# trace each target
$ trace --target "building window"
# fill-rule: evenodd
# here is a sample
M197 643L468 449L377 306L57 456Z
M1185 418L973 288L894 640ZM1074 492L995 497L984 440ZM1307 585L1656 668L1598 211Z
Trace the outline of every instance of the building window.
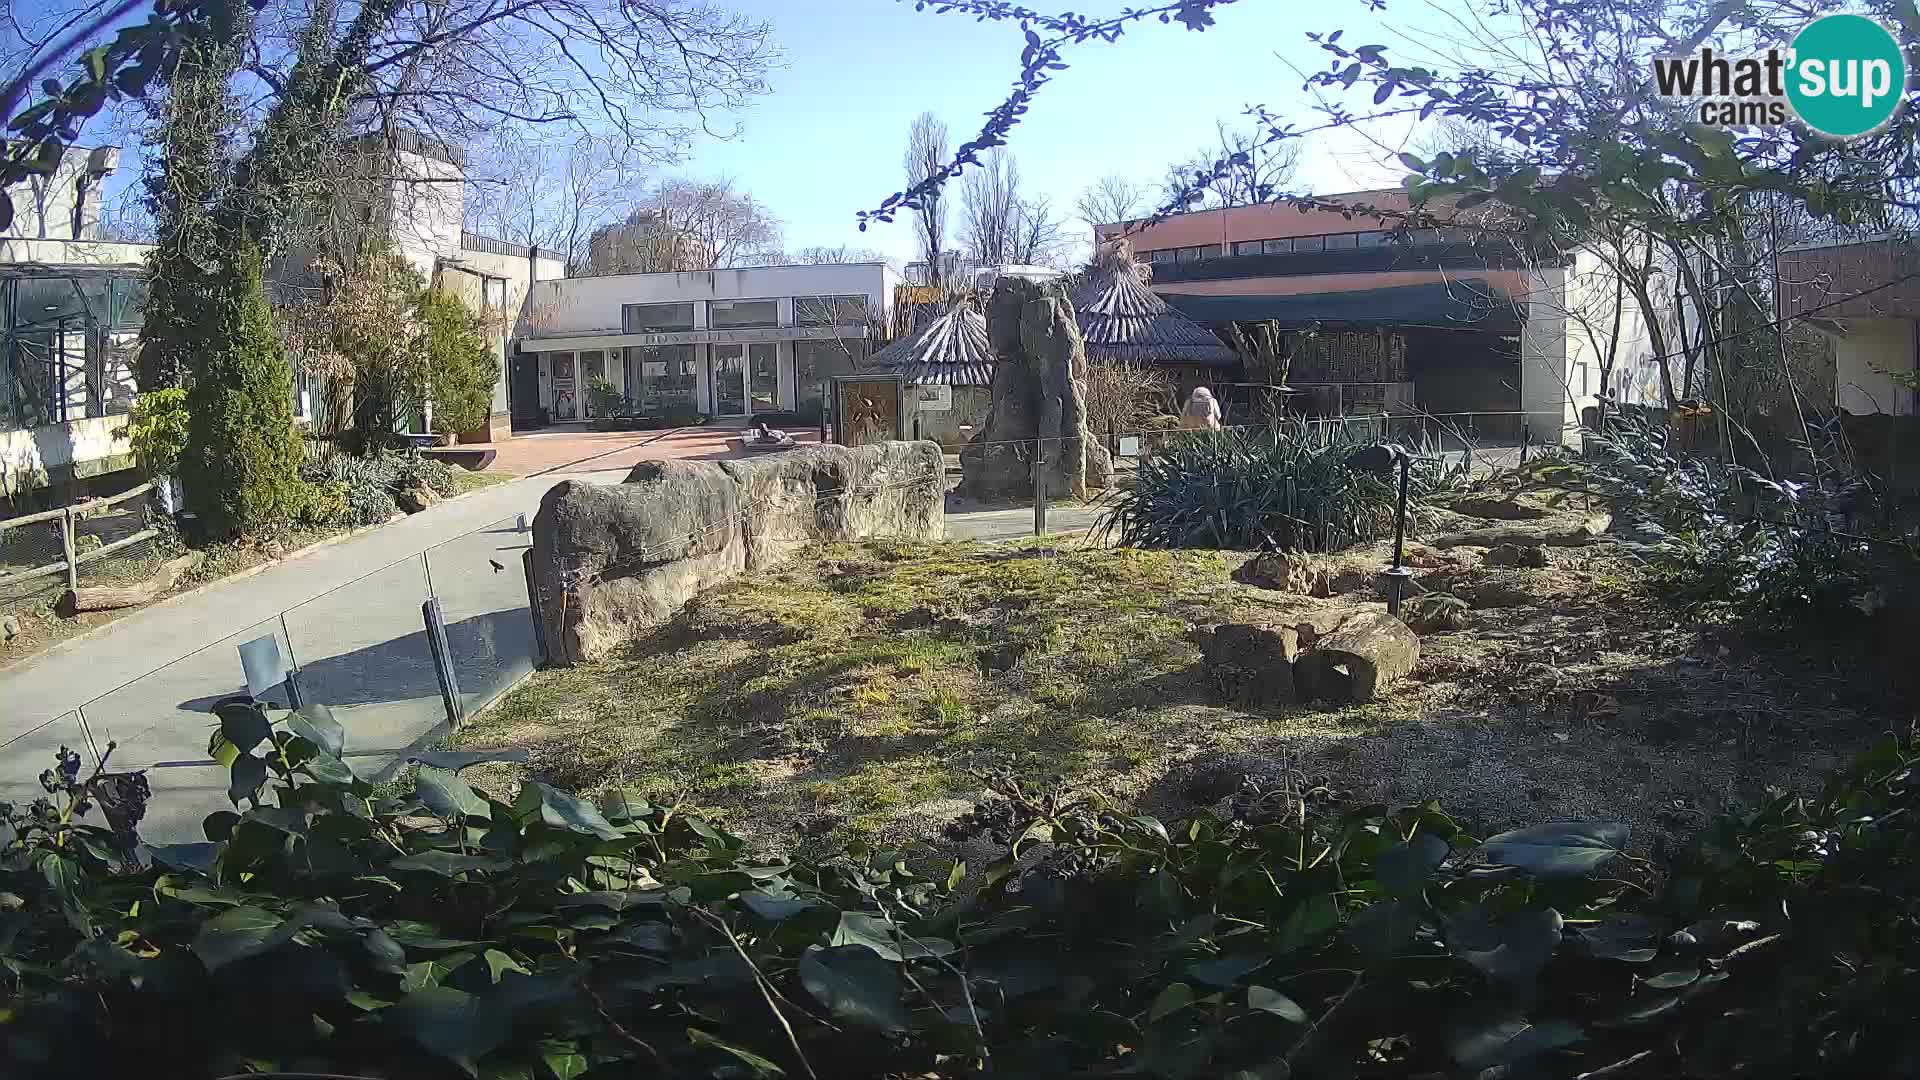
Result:
M1268 254L1286 254L1293 251L1293 244L1291 239L1283 238L1263 240L1263 253Z
M1203 245L1178 249L1177 262L1186 263L1205 260L1219 257L1221 250L1220 245Z
M1233 251L1234 256L1261 254L1263 250L1263 241L1257 240L1234 242Z
M795 326L864 325L868 317L868 304L865 295L804 296L795 298Z
M1390 234L1384 231L1367 231L1354 234L1357 246L1362 248L1382 246L1388 243Z
M622 306L622 329L625 334L684 331L693 329L693 303L642 304L627 304Z
M1326 250L1349 250L1357 247L1357 234L1332 234L1324 237Z
M674 407L696 408L697 375L692 344L647 347L627 347L624 351L624 366L627 394L638 414L657 416Z
M863 339L837 339L824 341L797 341L793 343L795 362L795 410L806 423L818 423L825 405L825 381L831 376L853 374L870 353L870 343Z
M1158 265L1172 264L1177 261L1178 249L1169 248L1156 250L1146 254L1150 254L1152 263Z
M774 327L778 325L778 304L774 299L753 300L713 301L709 303L709 327L719 329Z
M497 317L506 310L506 282L505 278L485 277L482 281L482 293L483 315Z
M1327 237L1323 236L1292 237L1292 249L1296 252L1320 251L1325 250Z

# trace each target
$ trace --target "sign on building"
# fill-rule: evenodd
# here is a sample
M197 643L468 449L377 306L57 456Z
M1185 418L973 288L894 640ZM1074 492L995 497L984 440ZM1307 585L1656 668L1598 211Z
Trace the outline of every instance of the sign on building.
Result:
M948 385L925 385L912 387L909 392L915 409L925 412L943 412L952 410L952 387Z

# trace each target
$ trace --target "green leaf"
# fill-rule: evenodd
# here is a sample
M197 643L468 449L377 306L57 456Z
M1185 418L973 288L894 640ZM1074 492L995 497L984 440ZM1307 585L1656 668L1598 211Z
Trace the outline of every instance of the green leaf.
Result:
M1383 889L1392 895L1402 897L1416 896L1421 892L1432 873L1444 861L1450 850L1446 841L1431 833L1421 832L1408 841L1390 845L1379 853L1375 865L1376 877Z
M700 1029L689 1027L686 1032L690 1043L696 1046L713 1048L727 1053L747 1066L755 1076L763 1078L785 1076L784 1070L771 1061L749 1050L716 1037Z
M1373 904L1355 915L1344 930L1344 938L1354 949L1373 961L1386 960L1396 955L1412 941L1424 918L1422 910L1413 903L1396 900Z
M264 712L256 703L227 702L215 707L222 736L243 756L271 735L271 725Z
M1264 986L1252 985L1247 988L1247 1004L1249 1008L1269 1013L1293 1023L1304 1024L1310 1019L1304 1009L1288 996Z
M1581 1040L1585 1035L1577 1025L1559 1021L1537 1024L1519 1016L1503 1016L1495 1019L1457 1025L1450 1034L1450 1050L1456 1062L1464 1069L1476 1071L1524 1061L1541 1053L1570 1045Z
M865 946L852 944L826 948L810 948L799 960L798 975L808 992L835 1016L848 1022L892 1033L907 1031L910 1019L902 1000L902 983L896 969Z
M246 754L235 759L231 767L229 793L230 801L237 807L243 799L252 799L258 806L258 794L267 777L267 765L263 759Z
M1402 152L1398 154L1398 159L1402 166L1416 173L1424 173L1427 169L1427 163L1418 156L1408 152Z
M667 896L663 890L649 890L604 890L573 894L555 901L554 907L559 910L583 907L594 907L615 912L620 912L641 907L662 907Z
M947 955L956 950L953 943L942 938L916 936L910 941L883 918L862 912L843 912L830 944L836 946L853 944L867 947L886 960L897 961Z
M1231 989L1239 979L1263 966L1273 958L1268 954L1242 953L1222 956L1188 965L1187 974L1196 981L1209 986Z
M604 839L616 839L624 835L613 827L593 804L544 784L534 782L531 786L537 788L540 796L540 815L543 823Z
M209 971L214 971L232 962L263 951L270 947L274 932L284 920L278 915L248 904L230 909L203 924L189 947Z
M425 1049L457 1065L471 1075L479 1059L505 1042L511 1035L510 1025L501 1022L484 1000L473 995L443 986L429 986L411 992L394 1005L378 1014L382 1021L408 1036Z
M1580 940L1590 955L1602 959L1615 959L1630 963L1642 963L1652 960L1660 951L1660 941L1669 925L1666 920L1631 914L1609 915L1595 925L1579 927L1577 931Z
M1148 1012L1148 1023L1155 1023L1169 1015L1191 1005L1195 999L1192 988L1183 982L1174 982L1165 987L1155 998Z
M486 949L483 957L488 967L491 981L498 984L504 973L510 971L522 974L532 974L510 955L497 949Z
M738 899L740 904L757 917L770 923L779 923L800 913L818 906L817 902L803 898L775 896L757 891L740 892Z
M539 1051L542 1061L557 1080L573 1080L586 1072L590 1065L588 1058L581 1052L577 1043L558 1040L545 1040L540 1043Z
M431 850L397 858L386 864L386 869L402 871L420 871L447 877L466 872L500 871L514 866L513 860L500 857L474 855L442 850Z
M321 783L342 786L350 786L357 781L357 777L346 764L337 757L320 755L311 758L302 763L300 768L315 780Z
M42 876L59 902L64 916L71 927L84 937L92 938L94 930L91 916L81 897L82 872L77 862L61 855L49 848L35 848L32 858L38 865Z
M1497 924L1489 921L1483 909L1471 908L1446 921L1447 942L1455 954L1494 979L1518 982L1530 980L1546 965L1562 940L1563 919L1555 909L1512 912Z
M957 889L966 876L967 872L967 865L964 861L956 860L950 868L946 881L946 890L951 892Z
M362 938L362 942L369 956L371 965L375 970L398 975L405 971L405 952L401 945L381 929L375 928L368 931Z
M217 843L197 842L189 843L148 845L148 851L154 862L173 870L193 871L203 875L210 874L223 846Z
M440 984L447 974L475 958L475 954L469 950L441 955L430 960L407 964L401 984L402 991L409 992Z
M345 746L345 734L343 726L336 720L328 707L318 702L304 705L286 718L286 723L289 730L311 742L322 754L335 759L342 758Z
M1013 851L1017 854L1023 844L1030 842L1037 843L1051 843L1053 839L1053 829L1050 823L1043 821L1031 823L1016 840L1013 846Z
M443 818L471 816L485 818L490 816L491 811L485 799L450 771L429 766L419 766L415 780L415 794L429 811Z
M1500 834L1487 840L1483 847L1489 862L1517 866L1537 876L1548 878L1580 876L1591 872L1618 854L1628 840L1629 826L1617 823L1556 823L1536 826Z
M1275 942L1275 950L1283 954L1318 946L1339 924L1338 908L1332 896L1325 894L1315 894L1304 899L1294 910L1283 924Z
M1676 990L1689 986L1698 980L1702 974L1698 962L1688 959L1675 957L1667 959L1654 974L1643 977L1642 981L1650 988L1657 990Z

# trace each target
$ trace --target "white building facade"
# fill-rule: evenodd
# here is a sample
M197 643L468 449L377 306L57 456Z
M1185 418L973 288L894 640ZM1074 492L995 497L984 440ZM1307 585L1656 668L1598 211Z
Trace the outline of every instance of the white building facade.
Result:
M853 372L871 352L876 328L888 325L890 297L899 277L883 262L595 276L534 282L523 322L527 330L517 342L518 361L537 373L538 403L548 423L593 420L596 400L603 404L614 394L627 414L659 417L694 413L722 419L780 413L813 423L823 408L826 379Z

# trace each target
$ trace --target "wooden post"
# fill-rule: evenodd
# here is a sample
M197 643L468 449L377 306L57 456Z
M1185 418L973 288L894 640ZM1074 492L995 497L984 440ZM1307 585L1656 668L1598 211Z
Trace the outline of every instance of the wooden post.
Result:
M69 591L77 590L77 561L72 508L68 507L60 517L63 547Z

